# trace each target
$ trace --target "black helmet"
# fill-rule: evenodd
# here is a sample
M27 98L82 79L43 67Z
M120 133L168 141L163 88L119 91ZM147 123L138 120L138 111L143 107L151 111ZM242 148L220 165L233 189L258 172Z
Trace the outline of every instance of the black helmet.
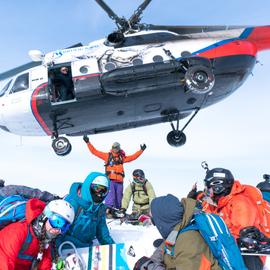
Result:
M0 179L0 188L4 187L5 185L5 181L2 179Z
M145 176L144 171L140 169L137 169L133 171L133 176L144 178L145 178Z
M264 174L263 177L265 180L264 182L260 182L256 187L262 191L263 192L270 192L270 175L266 174Z
M145 182L145 176L144 171L140 169L137 169L133 171L133 179L135 183L142 184Z
M226 195L230 193L231 189L232 186L234 182L234 178L232 174L229 170L222 168L213 168L215 169L208 170L205 177L204 182L207 189L208 189L212 188L214 195Z

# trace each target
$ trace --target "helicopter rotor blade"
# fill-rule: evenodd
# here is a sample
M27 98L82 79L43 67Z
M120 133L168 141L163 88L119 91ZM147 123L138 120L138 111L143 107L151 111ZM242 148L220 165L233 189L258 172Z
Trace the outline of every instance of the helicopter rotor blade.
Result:
M137 9L133 14L128 21L130 26L134 26L134 25L139 23L141 19L141 17L140 17L143 12L150 3L153 0L144 0L144 1Z
M95 0L108 15L113 21L114 19L114 21L119 29L126 27L127 21L123 18L121 18L115 14L115 12L102 0Z

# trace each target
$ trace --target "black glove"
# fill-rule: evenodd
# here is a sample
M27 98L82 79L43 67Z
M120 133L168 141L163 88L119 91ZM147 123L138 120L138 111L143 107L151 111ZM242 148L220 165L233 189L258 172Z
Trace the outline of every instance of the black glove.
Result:
M83 139L86 143L89 143L89 137L86 135L85 136L84 134Z
M54 195L54 199L52 200L58 200L63 198L57 195Z
M153 262L151 260L151 259L145 256L141 257L135 264L133 270L139 270L146 269L146 270L148 269L148 265Z
M121 208L120 211L124 214L126 214L126 209L125 208Z
M143 145L140 145L141 150L144 151L146 148L146 144L141 144Z
M126 209L122 208L121 209L114 212L115 217L118 218L124 218L126 214L124 213L126 213Z

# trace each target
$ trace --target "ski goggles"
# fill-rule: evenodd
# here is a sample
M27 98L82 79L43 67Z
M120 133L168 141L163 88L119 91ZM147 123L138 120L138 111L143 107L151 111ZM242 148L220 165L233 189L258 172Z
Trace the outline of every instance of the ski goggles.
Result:
M65 219L61 216L48 210L45 213L45 214L48 218L48 221L51 227L55 229L59 229L63 235L68 230L71 224Z
M138 183L141 184L139 183L144 183L145 179L144 177L137 176L133 176L133 178L134 182Z
M91 187L91 191L95 193L95 194L99 196L104 197L107 195L109 191L108 188L102 185L96 184L92 184Z

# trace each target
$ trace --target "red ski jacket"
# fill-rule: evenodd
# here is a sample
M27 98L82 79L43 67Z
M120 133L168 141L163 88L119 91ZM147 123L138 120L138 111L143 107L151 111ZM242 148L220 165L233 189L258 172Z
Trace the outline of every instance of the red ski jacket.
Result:
M32 199L27 202L26 207L26 220L21 222L16 222L9 225L0 231L0 270L29 270L31 267L33 259L36 258L39 251L39 241L35 235L32 228L31 223L37 216L41 214L46 204L38 199ZM43 253L43 257L39 265L38 270L50 270L52 266L52 261L51 257L50 248L46 248Z

